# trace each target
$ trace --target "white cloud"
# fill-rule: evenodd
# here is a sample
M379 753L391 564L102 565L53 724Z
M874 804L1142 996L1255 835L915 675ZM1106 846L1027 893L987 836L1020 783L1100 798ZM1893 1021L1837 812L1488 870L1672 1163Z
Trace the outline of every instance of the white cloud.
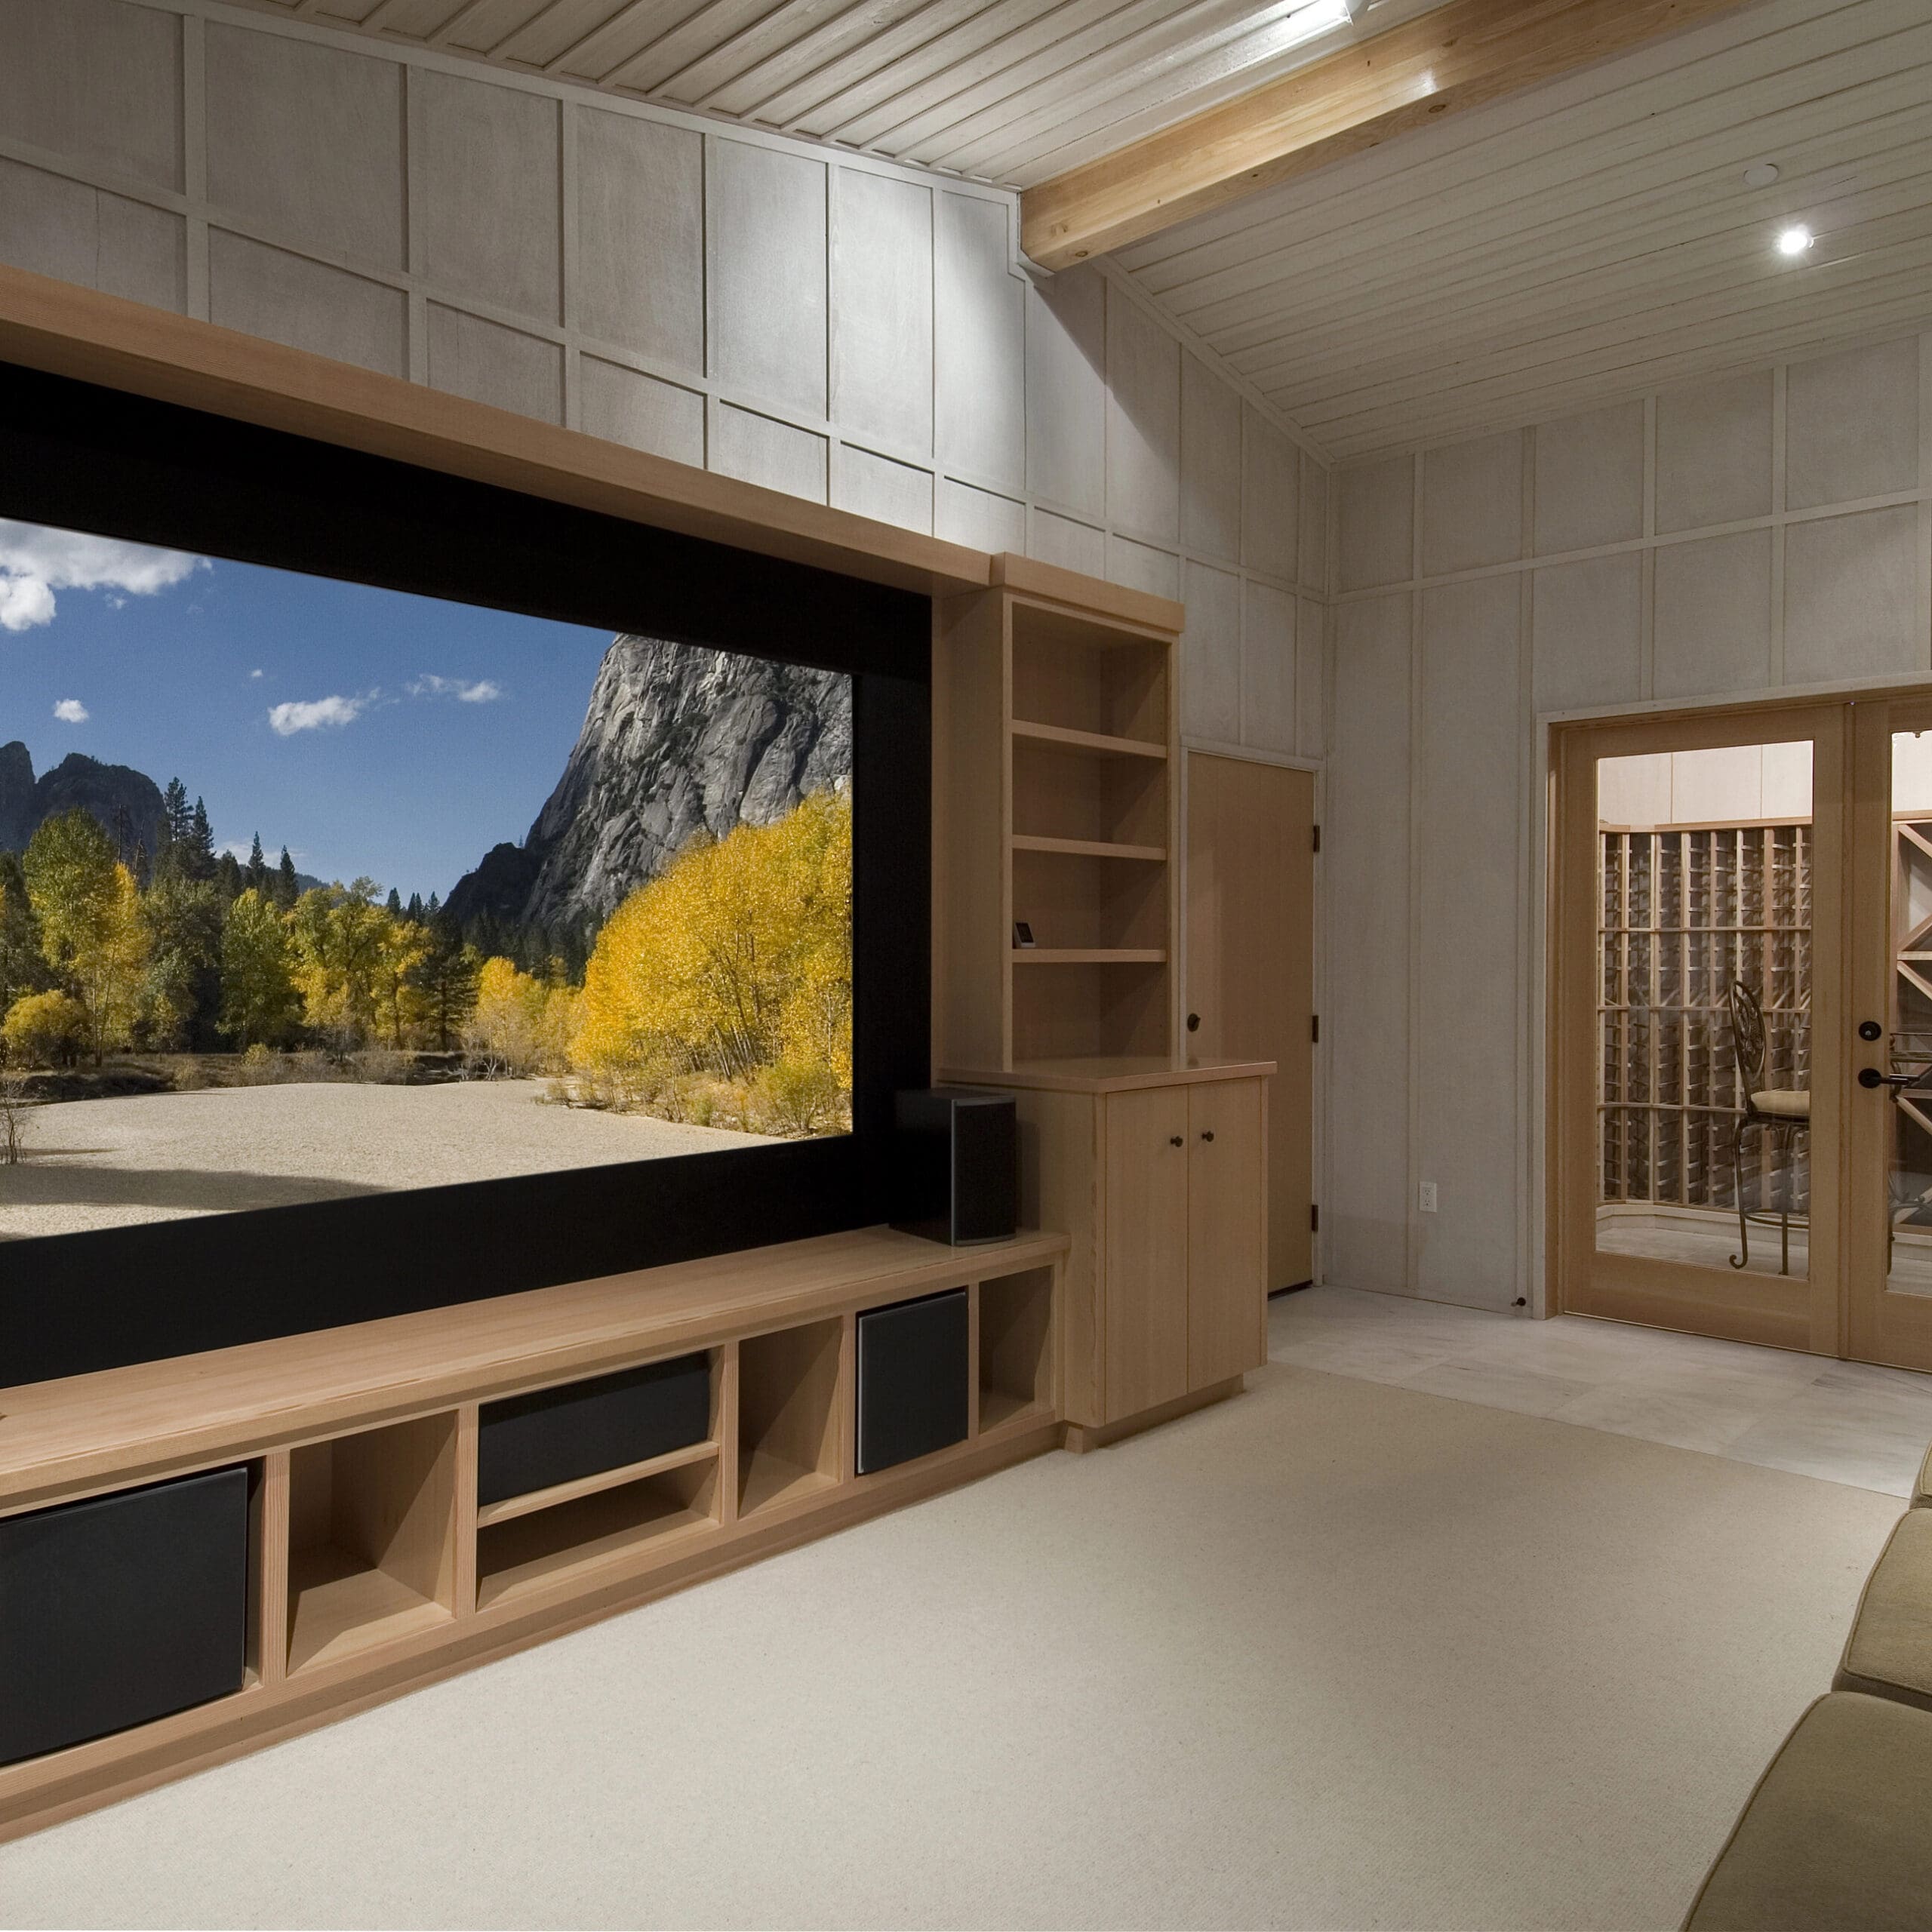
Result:
M103 537L0 519L0 629L17 632L50 623L56 614L55 591L106 589L140 596L155 594L211 566L207 558Z
M377 694L373 691L360 697L333 695L315 700L284 702L269 708L269 722L276 734L286 737L307 730L347 725L363 713L375 700Z
M483 679L472 681L426 673L405 687L411 696L435 697L449 697L463 703L478 703L494 701L503 696L501 687L492 680Z
M265 674L263 669L258 668L252 670L250 674L251 681L263 679Z
M83 703L77 699L69 698L57 701L53 707L53 715L59 721L73 724L80 724L88 721L90 714Z

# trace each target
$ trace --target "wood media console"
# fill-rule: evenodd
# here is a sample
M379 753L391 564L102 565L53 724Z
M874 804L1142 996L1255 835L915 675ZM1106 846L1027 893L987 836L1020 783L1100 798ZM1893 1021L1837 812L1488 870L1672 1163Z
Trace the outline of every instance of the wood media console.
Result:
M762 1556L1063 1445L1060 1301L1067 1238L1041 1232L963 1249L877 1227L0 1392L0 1670L39 1695L17 1734L32 1753L0 1764L0 1838L14 1836L297 1733ZM857 1468L858 1322L869 1311L964 1291L965 1349L946 1358L964 1388L941 1388L951 1444L865 1475ZM214 1557L180 1589L146 1567L176 1562L184 1534L211 1537ZM168 1708L162 1681L192 1684L202 1702ZM37 1613L35 1578L51 1579Z

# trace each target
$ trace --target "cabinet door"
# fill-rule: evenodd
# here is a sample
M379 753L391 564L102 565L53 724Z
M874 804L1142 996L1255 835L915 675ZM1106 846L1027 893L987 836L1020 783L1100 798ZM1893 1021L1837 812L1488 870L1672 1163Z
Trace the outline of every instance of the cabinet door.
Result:
M1265 1358L1266 1222L1266 1158L1263 1081L1248 1079L1197 1084L1188 1088L1189 1161L1187 1351L1189 1389L1200 1389L1260 1365Z
M1106 1100L1104 1321L1106 1417L1109 1421L1124 1418L1186 1394L1188 1388L1188 1101L1183 1088L1167 1087L1112 1094Z

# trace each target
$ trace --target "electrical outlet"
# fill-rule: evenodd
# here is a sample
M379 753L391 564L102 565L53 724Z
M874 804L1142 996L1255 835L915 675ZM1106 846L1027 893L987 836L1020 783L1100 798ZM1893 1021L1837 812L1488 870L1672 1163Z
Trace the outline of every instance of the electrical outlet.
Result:
M1435 1213L1438 1209L1438 1185L1432 1182L1422 1182L1420 1186L1420 1210L1425 1213Z

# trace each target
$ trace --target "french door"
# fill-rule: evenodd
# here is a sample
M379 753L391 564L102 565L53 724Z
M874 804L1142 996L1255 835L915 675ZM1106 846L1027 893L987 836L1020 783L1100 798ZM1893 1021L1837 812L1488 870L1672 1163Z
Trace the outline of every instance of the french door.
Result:
M1561 728L1552 746L1550 1254L1558 1308L1589 1315L1932 1371L1932 694L1918 694Z

